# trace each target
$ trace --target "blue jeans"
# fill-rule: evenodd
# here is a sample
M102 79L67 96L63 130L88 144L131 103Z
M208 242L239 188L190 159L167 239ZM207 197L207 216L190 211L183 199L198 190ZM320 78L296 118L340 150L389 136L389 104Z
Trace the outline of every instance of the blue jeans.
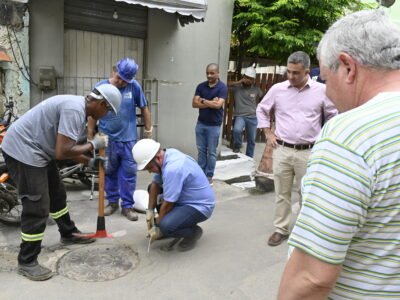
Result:
M105 172L105 191L109 203L118 203L120 197L121 199L121 207L126 208L132 208L134 203L133 196L136 186L136 178L137 166L132 155L132 149L135 144L135 141L127 142L118 142L110 141L106 150L106 155L108 159L107 168Z
M207 220L207 217L193 207L186 205L181 206L176 206L168 213L162 218L159 224L159 227L164 236L171 237L182 238L186 238L192 236L197 225L199 223Z
M198 121L195 129L196 135L196 141L198 152L198 163L208 178L209 177L213 178L215 168L217 155L216 153L219 140L221 126L211 126L205 125Z
M234 149L240 149L242 145L242 136L243 130L245 127L247 138L246 156L253 157L254 153L255 143L257 128L257 117L236 116L235 119L233 131L233 141Z

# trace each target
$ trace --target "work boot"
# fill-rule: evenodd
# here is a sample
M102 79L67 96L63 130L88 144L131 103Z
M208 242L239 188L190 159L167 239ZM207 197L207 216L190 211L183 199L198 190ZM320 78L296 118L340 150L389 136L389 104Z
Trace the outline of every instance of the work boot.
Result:
M34 281L42 281L46 280L50 278L54 275L52 271L49 269L40 265L37 261L27 264L23 264L19 263L18 266L17 273L26 277Z
M110 216L111 215L116 211L117 211L119 207L118 203L109 203L106 207L104 211L104 215L106 216Z
M138 220L138 216L136 212L135 212L133 208L122 208L121 210L121 214L125 216L128 220L132 221L136 221Z
M87 237L79 231L72 233L70 236L64 237L62 235L61 239L61 243L66 245L71 244L87 244L92 243L96 240L95 238Z
M178 245L178 250L182 252L187 251L188 251L194 248L197 242L201 237L203 232L202 228L196 225L195 229L194 230L194 234L191 236L183 239Z

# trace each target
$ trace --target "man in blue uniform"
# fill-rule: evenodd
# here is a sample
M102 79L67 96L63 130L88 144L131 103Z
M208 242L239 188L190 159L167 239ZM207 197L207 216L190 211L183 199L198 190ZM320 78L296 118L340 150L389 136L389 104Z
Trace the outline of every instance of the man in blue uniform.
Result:
M138 165L138 170L147 170L155 175L150 187L149 200L149 209L147 213L147 220L151 223L149 234L152 239L156 239L162 236L180 238L182 239L178 246L179 251L187 251L194 248L203 231L197 224L206 220L211 216L215 205L215 198L214 193L204 173L195 160L189 156L175 149L168 149L164 150L160 148L160 144L151 139L141 139L133 148L132 153ZM156 208L157 197L160 193L161 187L163 190L163 200L159 208L159 212L154 223L154 208Z
M119 209L119 199L121 199L121 214L131 221L135 221L139 219L133 208L134 203L133 196L136 186L136 164L132 156L132 148L135 144L137 140L136 115L136 107L140 108L144 121L145 128L144 133L145 137L151 137L152 133L152 129L150 112L147 105L147 101L140 85L135 79L138 68L138 66L134 60L129 58L123 58L117 63L116 72L113 72L110 78L99 82L98 84L110 83L118 88L122 95L122 101L120 109L117 115L108 114L99 121L99 131L109 135L109 144L106 150L108 161L105 177L105 190L108 203L105 209L105 215L109 216ZM93 136L95 125L94 120L89 120L88 131L88 136L89 140Z

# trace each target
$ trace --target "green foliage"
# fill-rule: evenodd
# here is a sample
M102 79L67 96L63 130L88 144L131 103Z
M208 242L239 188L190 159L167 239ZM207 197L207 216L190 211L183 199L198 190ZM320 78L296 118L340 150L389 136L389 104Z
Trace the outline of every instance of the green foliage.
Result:
M235 0L234 15L233 19L232 32L231 55L239 61L239 67L244 56L251 56L255 62L259 57L263 57L275 60L279 63L284 63L289 55L295 51L301 50L307 52L311 57L315 56L315 47L328 27L347 12L354 11L372 7L358 0L278 0L274 1L268 0Z

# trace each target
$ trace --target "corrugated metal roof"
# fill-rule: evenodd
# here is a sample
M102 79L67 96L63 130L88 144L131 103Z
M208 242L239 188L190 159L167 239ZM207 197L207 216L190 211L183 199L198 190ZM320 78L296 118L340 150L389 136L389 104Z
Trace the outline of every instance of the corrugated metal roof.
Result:
M162 9L169 13L177 13L186 16L192 16L197 19L204 19L206 14L207 8L207 0L114 0L120 2L125 2L131 4L137 4L151 8L155 8Z
M122 2L118 3L113 1L107 0L86 1L82 0L64 0L64 18L65 28L96 32L128 36L145 39L147 34L147 14L148 8L137 5L135 6Z

